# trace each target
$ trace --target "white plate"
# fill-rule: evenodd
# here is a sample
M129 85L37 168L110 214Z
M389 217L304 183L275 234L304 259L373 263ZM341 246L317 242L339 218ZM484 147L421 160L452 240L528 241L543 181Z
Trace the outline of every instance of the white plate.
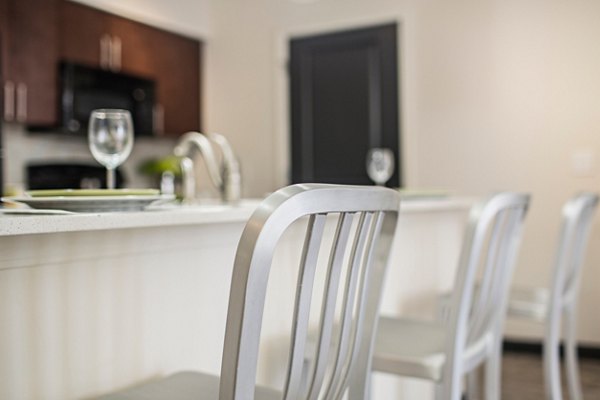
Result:
M73 212L62 210L37 209L33 209L28 207L17 207L15 208L4 208L0 209L0 215L69 215L74 214Z
M147 206L156 201L169 201L174 199L174 195L149 195L145 196L130 195L126 196L61 196L35 197L6 197L1 200L14 203L23 203L34 209L42 209L63 210L75 212L102 212L125 211L137 211L142 210Z

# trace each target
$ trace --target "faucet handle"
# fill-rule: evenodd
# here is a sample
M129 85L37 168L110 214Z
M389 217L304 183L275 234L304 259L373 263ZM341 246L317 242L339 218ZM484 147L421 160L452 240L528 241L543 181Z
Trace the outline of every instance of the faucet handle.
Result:
M182 175L182 182L183 202L190 202L194 200L195 196L195 174L194 170L193 161L188 157L182 157L180 160L180 164Z
M173 172L171 171L164 171L161 175L160 186L160 190L162 194L171 194L171 195L175 193L175 176Z

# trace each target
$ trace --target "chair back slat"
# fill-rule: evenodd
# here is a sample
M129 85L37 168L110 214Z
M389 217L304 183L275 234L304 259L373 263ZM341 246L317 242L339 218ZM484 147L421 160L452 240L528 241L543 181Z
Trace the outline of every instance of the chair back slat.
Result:
M318 256L326 220L326 214L321 214L317 215L311 215L309 221L299 269L299 289L296 295L294 314L292 322L293 324L288 371L286 379L285 389L283 398L286 400L295 399L299 396L304 361L310 311L310 307L313 290L315 274Z
M342 271L343 260L350 231L352 219L352 215L344 212L340 217L336 231L328 265L324 300L322 304L320 327L315 358L315 365L310 384L308 399L315 400L318 398L325 377L326 369L328 363L334 322L334 316L338 294L340 278Z
M336 353L329 382L323 391L325 394L325 398L333 398L335 392L338 386L343 380L343 372L347 361L351 355L351 343L355 322L354 316L356 295L361 272L361 263L369 228L373 215L372 213L361 213L358 220L356 230L350 251L350 256L348 262L349 267L345 282L342 303L340 330L337 339Z
M369 223L364 225L364 230L367 234L360 260L360 279L356 295L355 314L348 344L349 353L345 363L342 367L338 377L337 387L333 386L335 390L332 396L324 397L328 399L341 399L348 384L351 368L359 357L359 347L361 343L363 335L369 336L362 329L365 314L364 310L368 308L367 301L367 296L377 297L378 290L370 293L368 289L371 286L369 280L369 275L375 275L367 267L371 264L374 253L374 245L377 241L382 229L383 213L379 212L371 216ZM371 307L370 310L378 310L378 307ZM366 365L366 369L370 371L370 367Z
M341 397L349 385L360 392L367 394L370 359L382 284L399 210L399 196L397 192L386 188L305 184L290 186L275 193L265 200L252 216L242 234L234 265L221 372L219 400L237 400L254 398L259 343L268 277L276 245L285 230L296 220L308 216L308 226L301 255L295 296L289 357L284 392L284 400L311 399L331 399ZM309 376L308 393L301 379L310 321L311 303L319 295L313 282L319 275L321 255L329 255L325 270L325 284L318 313L319 325L314 367ZM338 219L331 249L325 247L326 220Z

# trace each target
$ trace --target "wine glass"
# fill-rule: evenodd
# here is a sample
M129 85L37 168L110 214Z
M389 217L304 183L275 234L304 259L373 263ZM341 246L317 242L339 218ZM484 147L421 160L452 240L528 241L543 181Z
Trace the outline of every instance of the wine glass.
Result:
M115 189L115 169L127 159L131 152L134 140L132 119L129 111L117 109L100 109L92 111L89 122L88 135L89 147L94 158L107 169L107 189Z
M368 151L366 159L367 174L372 181L377 185L382 186L390 179L394 171L394 155L391 149L385 148L373 148Z

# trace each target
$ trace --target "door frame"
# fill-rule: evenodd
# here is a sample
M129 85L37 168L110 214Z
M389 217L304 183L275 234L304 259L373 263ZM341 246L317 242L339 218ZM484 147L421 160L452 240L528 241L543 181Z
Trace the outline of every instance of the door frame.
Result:
M404 108L407 97L402 89L406 89L403 84L406 66L406 55L402 50L407 48L406 44L406 19L399 15L386 15L388 16L367 17L299 27L292 27L279 31L275 38L275 61L276 69L274 75L275 104L273 105L274 111L274 161L276 169L274 178L277 187L282 187L289 184L291 180L291 152L290 145L291 139L289 77L288 69L290 56L289 49L290 39L307 36L334 33L340 31L367 28L379 25L394 23L397 25L397 61L398 69L397 74L398 90L398 136L400 163L400 180L405 187L412 180L407 173L407 165L417 165L411 160L406 159L407 155L414 152L413 145L410 152L406 147L407 139L404 134L406 126Z

